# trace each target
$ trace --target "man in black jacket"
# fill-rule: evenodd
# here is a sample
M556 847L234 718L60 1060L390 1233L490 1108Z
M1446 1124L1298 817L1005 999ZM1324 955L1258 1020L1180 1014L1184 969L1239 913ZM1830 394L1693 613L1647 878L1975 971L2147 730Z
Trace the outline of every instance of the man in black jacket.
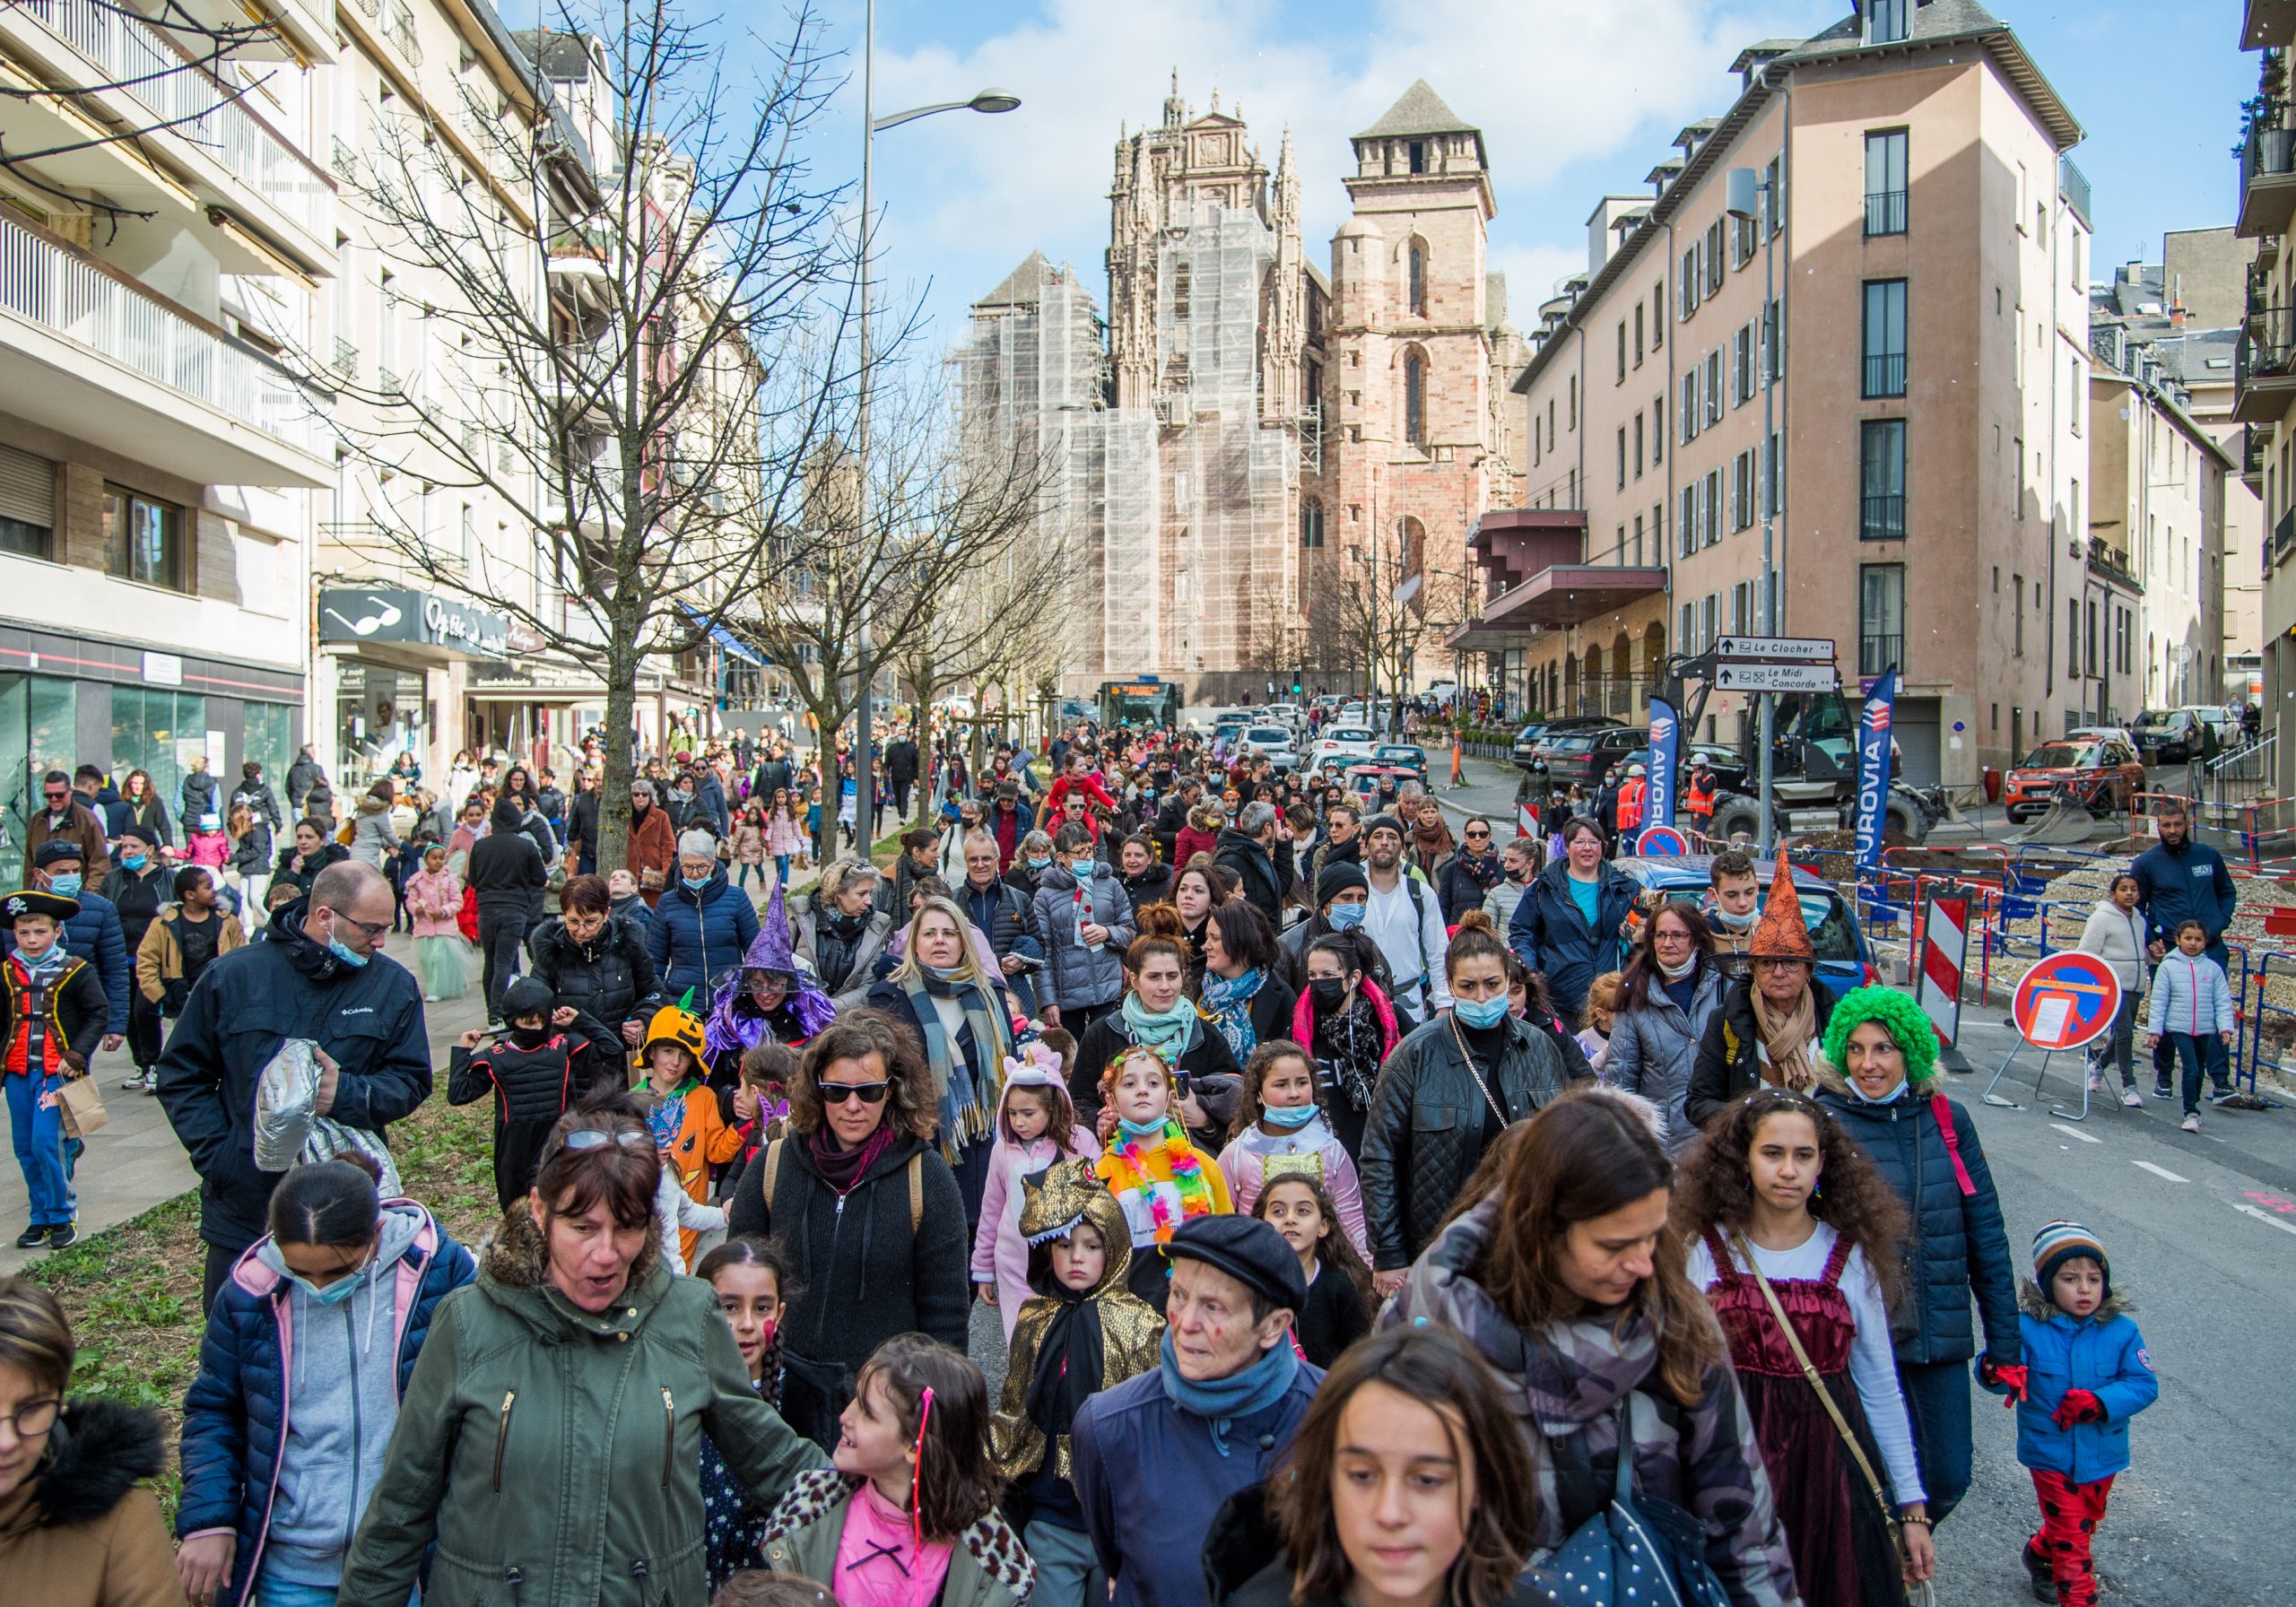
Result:
M290 809L300 815L302 812L305 798L314 786L324 778L324 769L316 760L311 744L306 743L300 748L297 758L291 762L286 774L285 784Z
M996 841L983 830L974 830L962 842L966 877L956 890L956 899L970 922L987 935L1007 984L1026 1014L1035 1015L1036 1003L1027 962L1042 957L1036 942L1026 931L1030 895L998 874L999 853Z
M793 772L785 744L778 741L772 744L769 756L759 761L752 777L752 795L761 797L770 805L775 792L791 789L793 786Z
M1242 880L1242 895L1268 918L1271 932L1282 933L1284 892L1292 880L1291 844L1279 840L1278 812L1273 804L1257 800L1241 810L1236 826L1222 830L1213 854L1214 863L1233 868Z
M574 860L572 868L577 874L596 874L596 856L599 839L599 802L596 776L585 770L578 778L576 792L568 809L565 839L566 848Z
M157 1092L201 1179L201 1238L206 1242L204 1309L241 1252L267 1231L267 1203L281 1174L258 1171L254 1165L252 1124L257 1086L265 1066L290 1037L315 1040L322 1073L315 1112L377 1134L416 1109L431 1092L431 1065L420 986L411 973L380 951L396 908L391 883L372 866L347 859L318 873L309 897L275 913L265 939L217 958L196 985L159 1060Z
M500 1025L502 992L518 971L518 956L549 875L532 838L519 829L522 813L517 804L507 796L496 802L489 834L471 847L465 882L476 895L479 941L483 955L483 981L490 1026Z
M897 819L908 819L910 794L920 775L920 756L918 743L904 731L884 748L885 776L892 792Z

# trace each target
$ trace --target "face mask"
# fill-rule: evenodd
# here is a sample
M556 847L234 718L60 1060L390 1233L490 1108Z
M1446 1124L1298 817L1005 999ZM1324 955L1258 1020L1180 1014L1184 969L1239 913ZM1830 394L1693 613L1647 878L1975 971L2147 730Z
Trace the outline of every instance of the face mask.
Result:
M697 878L681 876L682 885L690 890L698 892L707 887L712 879L711 875Z
M1692 974L1697 965L1698 956L1694 950L1679 966L1669 966L1665 961L1654 960L1661 974L1669 981L1682 980Z
M1718 907L1708 912L1709 921L1731 932L1744 932L1751 929L1759 917L1759 910L1750 910L1741 914L1732 914Z
M1027 869L1032 873L1041 873L1049 868L1052 861L1048 857L1031 857L1024 862Z
M1074 862L1069 868L1074 878L1081 882L1093 881L1096 869L1096 861L1087 858Z
M337 937L330 937L326 946L329 953L342 962L354 969L363 968L369 963L370 956L359 954L352 951Z
M1297 1129L1309 1124L1319 1113L1318 1107L1312 1103L1302 1106L1284 1108L1263 1107L1263 1118L1276 1126L1288 1129Z
M1334 930L1347 931L1358 928L1362 923L1368 906L1363 903L1335 903L1329 907L1327 916Z
M1118 1125L1120 1134L1126 1139L1136 1141L1160 1137L1163 1134L1167 1118L1160 1118L1148 1123L1136 1123L1127 1118L1120 1118Z
M1509 1000L1504 994L1492 999L1476 1001L1456 1001L1453 1011L1462 1025L1473 1029L1486 1029L1496 1027L1507 1018L1509 1008Z
M299 1275L289 1273L291 1281L315 1303L330 1306L339 1304L350 1299L365 1281L367 1267L363 1266L344 1274L323 1289Z
M1337 1006L1345 997L1346 983L1343 978L1330 977L1320 977L1309 980L1309 990L1316 1003L1326 1007Z
M1526 869L1518 869L1508 873L1509 879L1518 884L1527 885L1534 878L1533 873Z
M48 890L60 897L75 897L80 891L84 881L80 873L56 873L49 878Z
M131 872L140 872L148 863L148 856L141 854L135 855L122 855L120 862L123 867Z
M547 1028L512 1027L508 1035L512 1044L520 1049L530 1050L539 1047L546 1038Z

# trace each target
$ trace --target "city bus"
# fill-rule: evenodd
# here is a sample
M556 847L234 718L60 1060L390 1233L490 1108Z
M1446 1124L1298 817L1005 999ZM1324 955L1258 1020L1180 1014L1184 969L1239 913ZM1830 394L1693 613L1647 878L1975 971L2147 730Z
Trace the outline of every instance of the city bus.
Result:
M1126 680L1102 682L1099 697L1099 723L1104 730L1124 725L1170 728L1177 727L1181 711L1181 689L1178 682L1164 682L1156 675L1144 674Z

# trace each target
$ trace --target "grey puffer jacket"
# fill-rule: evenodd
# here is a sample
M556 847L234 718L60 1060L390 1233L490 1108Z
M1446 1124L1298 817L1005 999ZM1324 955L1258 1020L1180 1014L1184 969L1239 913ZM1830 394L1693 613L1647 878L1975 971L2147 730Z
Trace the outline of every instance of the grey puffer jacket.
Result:
M1042 1003L1065 1009L1102 1005L1117 1000L1124 991L1122 958L1135 934L1131 902L1110 865L1095 864L1089 897L1091 921L1108 929L1109 938L1097 950L1082 945L1077 939L1076 880L1058 861L1041 875L1029 910L1028 929L1046 960L1046 971L1038 993Z
M1607 1085L1647 1098L1660 1108L1666 1125L1662 1139L1670 1151L1679 1154L1700 1133L1686 1115L1685 1107L1697 1054L1708 1021L1721 1007L1726 983L1709 960L1701 962L1690 1009L1685 1012L1653 977L1644 1005L1619 1010L1614 1018L1604 1076Z
M1431 1322L1450 1328L1474 1345L1496 1371L1508 1402L1529 1441L1538 1483L1536 1547L1551 1550L1607 1503L1614 1481L1623 1412L1631 1431L1636 1490L1687 1510L1706 1530L1706 1558L1736 1607L1787 1607L1799 1602L1789 1552L1749 1412L1717 1333L1717 1360L1706 1370L1696 1402L1681 1403L1656 1376L1658 1344L1645 1317L1584 1317L1555 1322L1526 1333L1509 1320L1477 1279L1477 1270L1505 1212L1505 1199L1494 1195L1445 1229L1413 1267L1403 1287L1379 1316L1378 1328Z

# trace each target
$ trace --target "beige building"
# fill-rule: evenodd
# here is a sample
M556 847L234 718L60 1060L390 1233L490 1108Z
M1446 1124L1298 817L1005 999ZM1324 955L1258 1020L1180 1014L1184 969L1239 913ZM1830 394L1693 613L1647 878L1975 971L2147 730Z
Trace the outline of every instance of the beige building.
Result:
M2255 263L2248 277L2234 373L2233 418L2248 428L2240 457L2243 479L2260 496L2266 536L2262 543L2262 673L2265 733L2276 739L2296 691L2296 260L2289 256L2287 238L2296 224L2296 102L2292 102L2288 57L2296 42L2296 9L2272 0L2244 0L2240 37L2242 48L2259 51L2260 86L2244 135L2239 167L2240 204L2236 232L2257 242ZM2296 750L2275 740L2269 789L2275 796L2296 793Z
M1514 387L1525 398L1528 508L1578 516L1578 563L1562 563L1547 532L1535 568L1497 530L1476 548L1486 575L1483 607L1460 644L1492 655L1513 701L1535 709L1637 710L1669 652L1700 651L1722 634L1758 630L1765 511L1773 517L1778 634L1833 638L1846 694L1894 664L1905 675L1895 728L1908 780L1967 785L2082 717L2063 636L2081 616L2080 430L2086 392L2085 187L2061 157L2081 131L2011 30L1970 0L1922 5L1869 0L1841 25L1807 40L1765 40L1737 58L1738 95L1725 115L1685 127L1645 199L1608 197L1591 221L1589 271L1543 308L1535 357ZM1724 210L1727 173L1751 168L1770 186L1757 219L1735 220ZM1710 733L1732 738L1746 709L1729 693L1708 703Z

